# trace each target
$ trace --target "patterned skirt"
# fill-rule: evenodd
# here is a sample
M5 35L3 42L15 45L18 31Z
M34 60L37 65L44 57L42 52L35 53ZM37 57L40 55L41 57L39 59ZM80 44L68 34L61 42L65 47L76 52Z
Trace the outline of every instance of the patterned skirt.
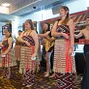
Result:
M0 64L0 67L9 67L17 65L16 64L15 52L14 49L11 49L9 53L4 57L0 57L0 62L1 60Z
M31 60L31 57L34 52L34 46L29 47L23 46L21 46L21 50L20 54L21 52L20 57L21 55L20 64L20 73L24 73L28 70L32 71L33 70L34 72L35 61Z
M73 87L74 83L73 85L74 78L72 73L55 73L56 81L56 89L73 89Z
M26 85L33 85L34 81L34 77L35 65L35 61L32 60L31 57L34 52L34 46L29 47L23 46L21 46L21 53L20 57L21 55L20 64L20 68L19 72L24 75L23 78L24 82L22 82Z
M4 57L0 57L0 66L2 70L2 72L1 72L4 77L10 78L11 71L10 67L15 66L16 66L16 62L15 58L16 60L15 55L14 49L11 49L9 53Z
M61 39L57 39L55 42L54 55L54 72L63 73L69 73L73 72L76 73L75 66L75 62L74 57L69 55L68 52L69 54L70 42L69 40Z
M75 66L75 62L74 57L69 55L68 52L69 54L70 42L69 40L62 39L58 39L55 41L54 56L54 71L56 75L56 89L65 89L63 88L68 89L73 89L73 79L74 81L73 77L73 73L76 73Z

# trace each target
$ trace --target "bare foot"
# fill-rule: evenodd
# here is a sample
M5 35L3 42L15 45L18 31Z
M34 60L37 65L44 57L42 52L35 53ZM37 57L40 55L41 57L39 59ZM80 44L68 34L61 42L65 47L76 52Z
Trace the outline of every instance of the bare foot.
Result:
M26 87L30 88L33 84L29 85L26 85Z
M45 77L49 77L49 73L47 73L43 76Z
M50 76L48 77L50 78L54 78L55 77L55 73L54 73Z
M44 72L45 75L47 72Z

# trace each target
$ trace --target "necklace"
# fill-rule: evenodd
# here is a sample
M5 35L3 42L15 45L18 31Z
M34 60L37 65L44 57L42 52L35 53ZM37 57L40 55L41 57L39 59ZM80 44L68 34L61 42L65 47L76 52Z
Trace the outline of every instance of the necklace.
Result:
M26 30L24 34L26 35L30 35L28 34L32 32L32 30L28 30L27 31Z

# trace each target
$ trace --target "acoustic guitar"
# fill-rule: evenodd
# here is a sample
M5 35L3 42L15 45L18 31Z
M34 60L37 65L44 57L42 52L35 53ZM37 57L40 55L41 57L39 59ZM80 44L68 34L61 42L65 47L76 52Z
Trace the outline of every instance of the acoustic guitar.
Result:
M45 40L45 50L48 52L52 51L52 50L54 46L54 41L50 42L49 40L45 38L44 42Z

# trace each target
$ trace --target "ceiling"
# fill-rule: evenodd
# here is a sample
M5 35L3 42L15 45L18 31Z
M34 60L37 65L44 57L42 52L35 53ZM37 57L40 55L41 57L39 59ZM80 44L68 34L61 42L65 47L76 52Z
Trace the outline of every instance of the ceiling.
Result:
M71 1L75 1L73 0L0 0L0 5L3 3L10 3L11 5L12 6L8 7L10 10L10 14L8 15L4 14L0 14L0 24L6 22L11 21L14 17L15 16L24 16L30 13L32 13L36 11L41 10L43 8L47 8L45 9L52 7L53 7L64 2Z

